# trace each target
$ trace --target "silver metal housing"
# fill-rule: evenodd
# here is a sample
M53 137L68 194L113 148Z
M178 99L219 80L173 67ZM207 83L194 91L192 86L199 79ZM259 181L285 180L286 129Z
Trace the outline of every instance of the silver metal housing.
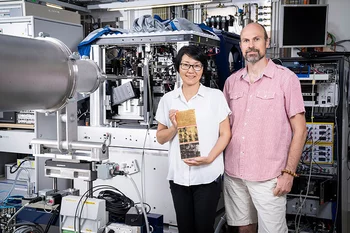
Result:
M71 52L67 46L58 40L51 38L37 38L33 39L29 38L0 35L0 49L1 53L0 62L0 78L1 82L0 89L0 111L34 110L55 111L64 107L69 99L73 97L76 92L85 93L91 93L96 90L104 79L99 67L92 60L76 60L71 56Z

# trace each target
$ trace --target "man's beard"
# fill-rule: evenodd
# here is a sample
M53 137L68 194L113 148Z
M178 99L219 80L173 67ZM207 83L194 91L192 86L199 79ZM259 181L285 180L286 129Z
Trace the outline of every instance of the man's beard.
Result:
M247 50L245 54L245 60L250 63L254 64L262 59L265 55L261 55L259 50L254 48L251 48ZM249 52L255 52L258 54L256 55L248 55Z

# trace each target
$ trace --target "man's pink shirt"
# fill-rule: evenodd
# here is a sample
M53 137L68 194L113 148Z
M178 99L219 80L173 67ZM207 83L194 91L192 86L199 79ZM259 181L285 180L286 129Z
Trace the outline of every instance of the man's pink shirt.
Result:
M265 181L279 176L286 165L290 145L292 137L292 131L289 119L299 113L305 112L300 83L297 76L287 68L274 64L270 59L261 76L254 83L250 84L246 67L231 75L227 80L224 87L224 94L231 109L230 121L232 134L231 140L225 151L225 171L229 176L251 181Z

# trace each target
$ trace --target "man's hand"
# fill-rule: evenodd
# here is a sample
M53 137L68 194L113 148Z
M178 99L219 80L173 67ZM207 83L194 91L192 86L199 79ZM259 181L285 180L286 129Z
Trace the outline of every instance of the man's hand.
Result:
M193 158L183 159L184 162L189 166L197 166L209 164L213 162L213 159L210 157L195 157Z
M294 177L286 173L282 173L284 174L280 176L277 178L277 183L276 187L273 192L274 195L277 196L281 196L286 194L290 192L293 184Z

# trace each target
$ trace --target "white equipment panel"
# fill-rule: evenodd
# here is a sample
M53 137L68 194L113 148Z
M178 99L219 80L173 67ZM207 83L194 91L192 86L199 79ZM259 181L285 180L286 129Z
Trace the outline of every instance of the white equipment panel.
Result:
M62 232L67 231L77 231L79 222L80 222L80 226L81 232L85 232L96 233L102 232L102 230L106 225L108 221L108 212L106 212L106 204L105 200L101 199L91 198L87 198L83 197L82 201L79 202L81 196L66 196L62 198L60 214L60 227ZM80 211L83 207L82 212ZM78 214L76 214L76 209L77 211Z
M78 24L80 24L80 14L76 12L60 9L54 8L39 4L35 3L28 2L23 0L9 1L0 2L0 18L14 17L31 16L35 16L55 20L67 22Z
M155 138L156 130L136 129L110 128L102 127L78 127L78 139L82 141L93 141L97 142L103 140L103 134L108 133L111 135L111 144L109 148L109 161L121 164L135 159L141 172L130 175L134 180L140 192L144 197L144 202L148 203L151 207L151 213L163 214L164 218L164 223L168 223L172 225L177 225L176 220L175 212L169 186L168 180L166 179L168 170L168 144L160 145ZM129 179L123 176L118 176L108 180L99 180L94 181L94 185L106 184L116 187L135 202L139 202L138 196L134 187ZM86 182L79 180L74 180L74 187L80 189L81 193L86 192Z
M23 17L0 18L0 33L3 34L16 36L37 37L41 31L42 32L52 37L60 40L68 46L71 51L77 51L77 45L82 41L83 37L83 29L80 24L76 24L64 22L56 21L48 19L31 16L25 16Z
M16 153L31 154L32 152L30 145L31 139L35 138L35 134L33 131L13 130L1 130L0 133L0 150L6 152Z
M307 142L322 143L333 143L334 139L334 132L333 134L334 124L332 123L323 123L315 122L313 123L307 122L307 127L308 133Z
M318 145L314 145L314 147L312 150L312 144L306 144L304 147L305 154L303 156L305 162L310 163L312 158L313 162L314 162L318 164L333 164L333 145L325 144Z

